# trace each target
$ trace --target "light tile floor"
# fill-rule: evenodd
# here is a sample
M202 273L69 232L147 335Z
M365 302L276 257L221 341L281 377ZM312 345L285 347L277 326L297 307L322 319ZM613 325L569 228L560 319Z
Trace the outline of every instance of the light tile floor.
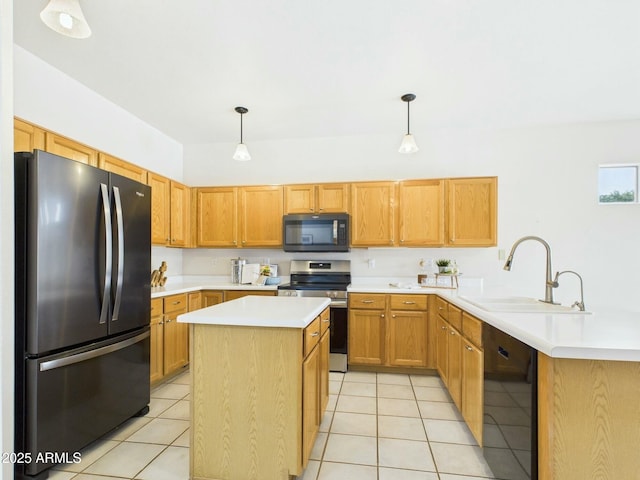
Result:
M354 372L340 373L330 372L330 401L307 467L298 480L486 480L493 477L477 445L438 377L432 376ZM189 374L185 373L153 389L151 395L150 412L145 416L131 420L82 451L82 463L56 466L49 480L188 480Z

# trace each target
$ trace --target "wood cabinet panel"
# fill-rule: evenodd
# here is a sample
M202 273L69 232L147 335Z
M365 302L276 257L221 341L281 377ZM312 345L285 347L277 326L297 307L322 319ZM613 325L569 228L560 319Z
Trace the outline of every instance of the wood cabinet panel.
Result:
M447 320L451 326L460 332L462 329L462 310L452 304L447 304Z
M170 180L167 178L148 171L147 179L147 183L151 188L151 193L152 197L151 204L151 228L152 232L151 237L152 244L161 245L166 245L170 243Z
M288 185L284 187L284 212L288 214L302 214L313 213L315 210L315 197L316 193L315 185L305 184L303 185Z
M445 217L444 213L445 197L445 183L443 179L427 180L405 181L399 183L398 220L398 236L400 246L442 246L445 242Z
M317 198L317 211L320 213L349 213L349 197L350 185L341 183L337 184L329 183L327 184L320 184L316 186Z
M478 178L460 178L447 180L447 215L448 219L447 226L448 230L447 243L453 246L495 246L497 241L497 177L480 177Z
M277 296L277 291L273 290L226 290L224 293L224 301L228 301L244 297L249 295L266 296Z
M243 187L239 188L240 229L241 243L242 247L276 247L282 245L283 188L282 186L257 186L253 187Z
M306 357L316 346L319 342L320 338L320 317L318 316L305 328L303 334L304 340L303 355Z
M384 310L386 306L386 294L355 293L351 293L348 298L349 304L349 308L354 309L369 309Z
M172 181L170 183L170 246L186 247L190 245L190 200L191 196L189 187L178 182Z
M426 312L391 310L388 322L388 365L396 366L426 367L427 361L428 325Z
M394 237L395 225L394 221L395 205L395 182L367 182L351 184L351 246L390 246L394 244Z
M103 170L118 174L131 179L145 184L147 180L147 172L145 169L121 159L117 158L102 152L98 152L98 167Z
M203 308L204 308L222 303L224 300L224 291L204 290L202 292L202 298Z
M459 332L449 324L448 333L447 348L448 352L447 379L447 385L449 393L458 409L461 409L462 387L462 359L461 355L462 349L462 338Z
M197 240L197 246L206 247L238 247L238 189L234 187L221 187L219 188L198 188L196 192Z
M303 459L309 459L319 427L318 413L320 409L319 399L320 398L318 374L320 367L319 349L315 348L303 362L303 397L302 401L303 417L302 423L303 427L302 436L302 451Z
M390 302L389 304L391 310L407 310L416 311L414 310L427 311L428 297L424 295L406 294L408 295L394 294L389 297Z
M163 304L162 298L151 299L150 335L150 382L154 383L162 379L164 372L164 327Z
M441 317L437 315L436 322L436 333L437 337L436 342L436 368L444 384L447 385L448 381L448 360L449 356L448 351L448 330L449 332L448 323Z
M45 151L68 158L86 164L96 167L98 166L98 152L94 149L75 141L54 133L46 131L45 134Z
M461 412L474 437L480 446L483 446L483 422L484 400L484 351L465 339L463 339L462 348L462 374Z
M463 311L462 314L462 333L464 337L468 338L471 342L480 347L484 346L483 345L482 340L482 333L483 329L482 326L483 322L480 320Z
M203 308L202 301L202 292L192 292L188 294L188 310L189 312L197 310Z
M325 411L328 405L329 399L329 365L330 343L330 334L327 328L323 333L319 344L320 364L319 368L320 370L319 384L320 404L320 417L319 422L322 423L322 415ZM327 319L329 315L329 310L325 310Z
M45 150L45 131L38 127L29 123L16 118L14 118L14 152L31 152L35 149Z
M353 364L374 365L383 365L385 362L385 317L384 310L363 310L350 308L348 315L348 362Z

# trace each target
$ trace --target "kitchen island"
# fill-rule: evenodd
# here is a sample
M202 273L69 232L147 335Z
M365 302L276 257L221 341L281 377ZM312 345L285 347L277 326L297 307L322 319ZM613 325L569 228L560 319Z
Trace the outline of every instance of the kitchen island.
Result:
M197 480L273 479L286 480L300 474L306 465L328 400L329 299L311 298L248 296L179 316L177 321L190 323L191 400L190 479Z

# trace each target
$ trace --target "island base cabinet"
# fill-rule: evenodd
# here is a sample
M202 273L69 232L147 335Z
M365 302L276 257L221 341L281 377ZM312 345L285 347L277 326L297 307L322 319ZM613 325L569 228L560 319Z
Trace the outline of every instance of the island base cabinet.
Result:
M298 328L250 327L194 324L190 325L192 339L190 348L192 405L191 409L190 452L190 478L197 480L289 480L291 476L300 475L307 464L319 427L328 395L328 328L318 342L320 320L316 320L304 331ZM306 337L313 338L315 342L305 359L304 346Z
M640 457L638 450L640 437L640 362L552 358L538 352L538 410L539 480L638 479L640 470Z

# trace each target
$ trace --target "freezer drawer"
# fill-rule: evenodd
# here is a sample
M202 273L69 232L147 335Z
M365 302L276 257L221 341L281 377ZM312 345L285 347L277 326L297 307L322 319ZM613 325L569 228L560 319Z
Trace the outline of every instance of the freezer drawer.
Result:
M71 352L42 358L26 360L24 431L24 449L35 459L40 452L67 452L72 459L73 454L147 407L150 398L149 375L149 327L142 330L94 345L91 349L77 349ZM25 466L25 473L33 476L52 465L33 462Z

